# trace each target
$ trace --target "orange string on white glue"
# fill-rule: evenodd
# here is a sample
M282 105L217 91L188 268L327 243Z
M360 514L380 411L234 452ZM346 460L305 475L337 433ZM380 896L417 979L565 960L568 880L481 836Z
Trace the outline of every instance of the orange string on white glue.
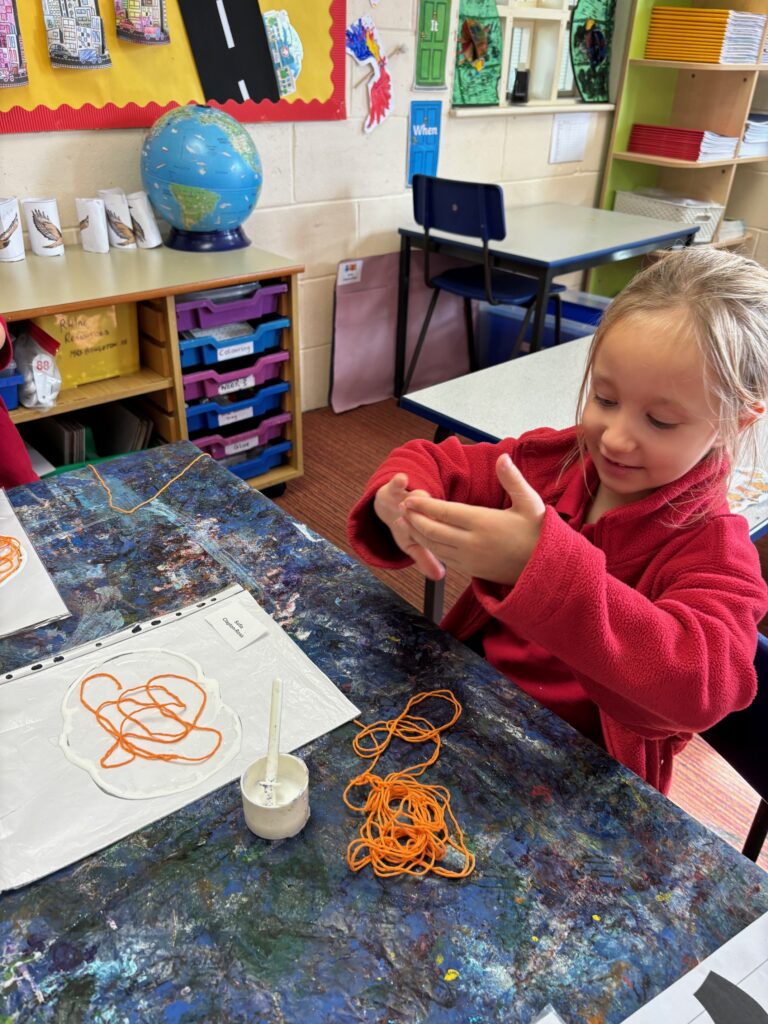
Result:
M0 585L18 571L22 564L23 558L21 544L17 538L9 536L0 535Z
M393 719L364 726L356 721L361 730L353 741L353 748L360 757L374 761L367 770L350 781L344 792L343 799L348 808L366 816L358 836L347 848L347 861L351 870L358 871L370 863L376 876L389 877L404 874L423 875L430 872L449 878L466 878L475 868L475 856L467 848L462 831L450 807L450 793L445 787L420 783L417 778L438 759L441 747L440 733L456 723L463 709L450 690L437 690L412 696L401 715ZM428 760L382 778L372 772L393 737L413 744L432 740L434 748ZM450 721L435 727L428 719L410 714L411 708L430 698L445 700L454 708ZM355 787L369 786L369 792L362 806L354 804L349 796ZM442 863L450 848L463 859L463 864L455 869L447 867Z

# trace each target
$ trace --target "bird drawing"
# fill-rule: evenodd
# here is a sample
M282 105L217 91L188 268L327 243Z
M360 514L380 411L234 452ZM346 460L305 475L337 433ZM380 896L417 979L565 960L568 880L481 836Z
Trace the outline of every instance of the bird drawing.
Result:
M79 221L79 229L81 232L87 230L89 223L89 215L87 215Z
M139 221L131 210L131 218L133 230L136 238L139 242L145 242L145 233Z
M32 218L35 228L44 238L48 239L48 244L44 245L43 248L52 248L63 245L63 236L60 229L54 222L47 218L43 212L37 208L32 211Z
M18 215L15 215L10 225L0 233L0 249L7 248L10 244L12 237L18 226Z
M107 219L110 227L119 240L119 244L123 246L136 243L136 235L133 229L123 222L113 210L107 208L106 213Z

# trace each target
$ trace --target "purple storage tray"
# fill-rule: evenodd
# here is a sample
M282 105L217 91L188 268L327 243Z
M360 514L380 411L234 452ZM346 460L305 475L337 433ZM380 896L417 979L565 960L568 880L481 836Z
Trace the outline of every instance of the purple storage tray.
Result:
M259 288L250 298L218 303L209 298L198 299L176 304L177 327L179 331L218 326L243 320L252 320L277 311L278 296L288 291L286 283Z
M257 427L238 434L226 437L219 434L209 435L195 439L193 443L203 450L208 452L215 459L219 459L258 447L262 446L271 441L281 437L283 429L292 419L292 413L281 413L262 420Z
M286 349L260 357L252 366L225 373L219 373L214 370L206 370L182 376L184 397L187 402L202 398L216 398L259 385L278 376L281 364L289 359L290 354Z

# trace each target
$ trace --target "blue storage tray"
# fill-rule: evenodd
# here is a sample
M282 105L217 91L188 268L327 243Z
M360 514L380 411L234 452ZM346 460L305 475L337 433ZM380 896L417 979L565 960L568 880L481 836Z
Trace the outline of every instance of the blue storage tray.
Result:
M282 381L262 388L252 397L238 401L223 404L213 401L204 402L186 407L187 426L189 431L217 428L260 416L280 407L282 395L290 389L290 383Z
M277 443L268 445L256 457L229 467L229 471L243 479L247 479L261 475L285 462L285 457L290 451L292 447L292 441L282 441Z
M0 398L2 398L8 410L16 409L19 403L18 390L24 379L22 374L11 374L13 375L0 376Z
M233 339L217 340L211 335L194 338L181 338L179 344L182 368L189 368L201 364L211 366L231 359L259 354L270 348L280 346L280 332L290 324L289 318L279 317L278 318L255 325L253 331Z

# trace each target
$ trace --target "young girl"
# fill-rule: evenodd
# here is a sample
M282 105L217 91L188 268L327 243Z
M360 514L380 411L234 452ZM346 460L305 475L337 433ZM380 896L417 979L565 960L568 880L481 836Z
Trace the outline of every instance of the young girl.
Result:
M38 479L32 468L28 453L9 415L4 403L0 397L0 488L8 488L21 484L29 483ZM5 319L0 315L0 371L8 365L12 355L10 336Z
M349 519L349 537L356 551L371 564L393 568L415 564L428 577L439 580L446 566L469 573L472 582L442 623L457 639L479 645L488 660L525 691L607 749L617 759L665 793L670 787L673 757L692 737L755 698L756 625L768 607L768 594L744 517L729 513L725 488L737 445L764 412L768 385L768 272L751 260L703 247L669 253L637 276L607 309L594 335L579 398L576 427L561 431L543 428L496 444L463 445L454 437L439 445L415 440L394 451L375 473Z

